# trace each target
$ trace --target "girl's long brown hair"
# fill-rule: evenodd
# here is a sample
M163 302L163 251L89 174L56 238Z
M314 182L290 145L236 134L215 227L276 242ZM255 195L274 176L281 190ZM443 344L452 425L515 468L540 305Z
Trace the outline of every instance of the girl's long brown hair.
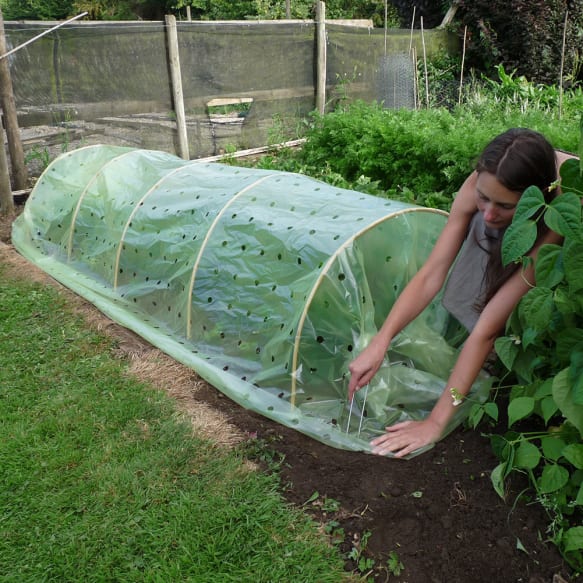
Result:
M513 128L497 136L486 146L476 164L477 173L487 172L495 176L499 183L508 189L521 194L530 186L537 186L542 192L545 200L548 204L554 195L550 187L557 178L557 170L555 150L542 134L526 128ZM501 237L493 241L485 276L486 291L478 306L481 310L519 267L519 264L502 265L501 252ZM542 220L537 220L538 239L548 229Z

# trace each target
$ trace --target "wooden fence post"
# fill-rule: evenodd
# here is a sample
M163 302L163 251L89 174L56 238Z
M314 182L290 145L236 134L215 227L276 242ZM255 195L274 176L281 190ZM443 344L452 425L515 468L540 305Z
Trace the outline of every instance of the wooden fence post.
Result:
M190 159L189 152L183 94L181 76L178 41L176 18L172 15L166 15L165 19L168 44L168 50L171 78L174 108L177 120L178 142L178 153L180 157L186 160Z
M2 117L0 114L0 215L11 215L14 211L14 201L11 188L6 152L4 145L4 132L2 124Z
M24 160L24 155L17 118L17 114L8 62L5 57L0 60L0 105L3 111L11 163L13 178L13 183L15 190L23 190L27 188L28 172ZM0 56L6 55L7 50L3 18L1 8L0 10Z
M326 27L325 22L326 14L325 1L318 0L316 7L316 24L317 30L316 34L317 52L316 96L316 109L320 114L324 114L325 110L326 90L326 71L327 67L326 58Z

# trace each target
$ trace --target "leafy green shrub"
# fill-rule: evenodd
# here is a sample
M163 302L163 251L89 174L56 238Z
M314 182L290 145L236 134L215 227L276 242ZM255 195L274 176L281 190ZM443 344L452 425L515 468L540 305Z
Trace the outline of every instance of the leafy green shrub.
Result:
M532 245L536 236L536 220L544 220L547 226L564 237L564 245L546 245L541 248L535 268L537 285L524 296L510 319L505 336L496 340L496 349L504 365L516 375L518 383L510 392L508 408L508 432L493 439L494 448L501 461L492 474L492 482L497 492L504 497L504 482L511 472L526 473L538 500L548 512L551 519L549 530L553 540L573 567L583 570L583 437L583 252L583 226L581 220L581 199L583 195L583 165L577 160L569 160L561 168L563 193L549 204L545 204L542 192L534 186L528 189L520 200L514 219L505 236L503 244L503 259L506 263L523 260L523 256Z
M561 68L562 40L566 11L569 16L566 38L564 72L566 77L575 80L580 73L579 49L583 27L583 4L578 0L511 0L460 0L457 15L460 31L467 27L467 65L486 72L499 63L504 63L508 70L517 70L519 74L541 83L557 83Z

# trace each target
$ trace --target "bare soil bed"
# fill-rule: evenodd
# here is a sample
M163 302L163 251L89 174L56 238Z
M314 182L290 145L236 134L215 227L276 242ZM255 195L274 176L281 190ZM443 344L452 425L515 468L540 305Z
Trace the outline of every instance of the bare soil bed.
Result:
M354 548L369 560L369 580L416 583L574 583L583 580L572 574L545 532L547 520L540 506L519 495L525 484L517 481L510 485L506 501L501 500L491 487L489 474L498 463L491 450L488 438L475 431L459 429L426 453L406 462L334 449L240 407L221 394L191 371L162 355L142 340L111 322L82 300L61 288L75 307L83 311L89 325L96 326L117 339L118 353L131 357L133 371L173 397L182 411L209 436L225 444L248 442L252 451L254 443L268 447L274 460L283 460L280 471L283 496L291 503L300 506L325 528L334 530L340 550L346 557L346 571L357 569ZM14 267L15 276L31 277L47 285L58 285L49 277L29 266L23 267L24 260L9 246L10 220L2 219L0 228L0 261ZM404 568L398 576L389 570L387 562L393 551ZM151 360L153 353L159 361L155 366L141 366ZM158 363L166 358L164 367Z

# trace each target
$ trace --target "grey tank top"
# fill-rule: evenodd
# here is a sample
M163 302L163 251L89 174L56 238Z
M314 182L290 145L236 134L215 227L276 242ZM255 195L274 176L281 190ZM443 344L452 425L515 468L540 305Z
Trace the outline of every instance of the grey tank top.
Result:
M486 270L491 250L496 240L503 236L504 230L492 229L485 226L482 212L476 212L471 220L465 240L447 280L441 304L462 324L470 331L474 328L480 315L480 311L476 307L481 301L486 291Z

